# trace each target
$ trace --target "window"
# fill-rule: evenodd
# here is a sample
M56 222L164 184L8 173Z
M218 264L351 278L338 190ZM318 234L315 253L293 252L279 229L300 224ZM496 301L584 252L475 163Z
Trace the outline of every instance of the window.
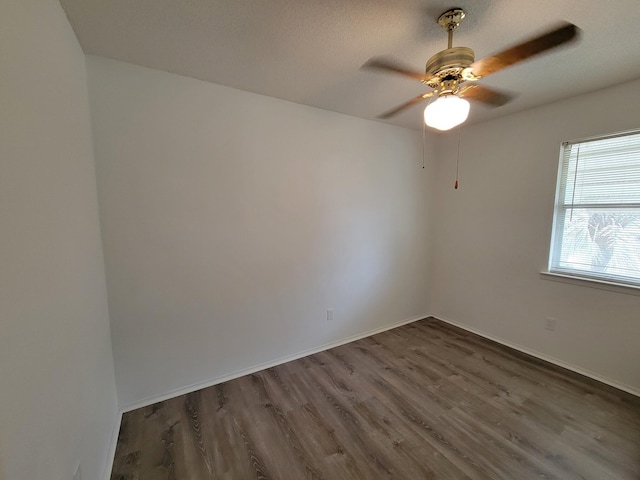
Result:
M549 272L640 286L640 130L575 142L567 142L562 145L561 152L549 265Z

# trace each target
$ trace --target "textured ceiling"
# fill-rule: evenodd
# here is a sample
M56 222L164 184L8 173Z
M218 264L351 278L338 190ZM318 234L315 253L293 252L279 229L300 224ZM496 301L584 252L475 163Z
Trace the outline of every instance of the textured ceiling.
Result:
M542 32L564 20L574 23L583 30L582 41L505 70L483 80L481 84L520 94L512 103L494 110L474 103L469 121L479 121L551 102L567 96L598 90L640 77L640 3L636 0L462 0L455 3L439 0L60 0L85 52L184 75L240 89L369 119L427 90L419 82L391 75L358 69L366 60L377 55L392 55L421 71L429 57L446 46L446 34L435 22L439 14L455 5L467 10L467 17L456 32L453 46L466 46L475 50L477 60ZM414 107L386 122L420 130L422 108Z

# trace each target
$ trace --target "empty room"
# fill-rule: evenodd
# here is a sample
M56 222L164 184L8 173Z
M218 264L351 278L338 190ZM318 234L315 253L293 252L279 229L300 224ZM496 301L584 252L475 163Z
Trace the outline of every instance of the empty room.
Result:
M0 19L0 480L417 479L476 480L553 479L640 480L640 42L638 1L406 0L391 2L352 0L1 0Z

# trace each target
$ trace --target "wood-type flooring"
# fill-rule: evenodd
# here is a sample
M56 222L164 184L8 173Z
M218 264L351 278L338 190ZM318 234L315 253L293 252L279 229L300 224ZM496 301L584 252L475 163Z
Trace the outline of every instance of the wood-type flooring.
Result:
M111 479L121 480L367 479L492 479L517 480L538 479L578 479L613 480L640 479L640 398L523 354L437 320L430 318L189 394L126 413L123 417Z

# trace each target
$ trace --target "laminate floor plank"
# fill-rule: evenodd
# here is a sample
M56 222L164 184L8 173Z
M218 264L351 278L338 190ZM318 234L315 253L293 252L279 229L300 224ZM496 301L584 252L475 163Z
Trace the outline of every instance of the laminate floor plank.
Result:
M112 480L302 480L399 479L494 480L640 480L640 398L545 362L437 320L430 318L124 414L111 475Z
M387 400L390 409L397 409L406 421L424 430L429 435L425 441L433 440L432 447L436 449L454 464L462 465L472 469L470 473L478 475L473 469L478 469L480 464L485 463L484 468L491 466L486 463L486 456L477 454L485 449L485 445L471 440L471 445L467 444L461 450L454 439L460 436L451 435L451 425L441 419L446 417L450 411L447 405L442 409L435 408L437 403L432 402L429 411L429 418L425 417L421 402L414 403L416 399L420 399L426 392L421 384L408 377L402 365L397 365L402 359L389 356L389 362L384 364L383 368L369 369L370 383L377 387L377 393L379 397ZM380 344L372 340L352 351L353 362L364 365L382 367L379 363ZM467 456L463 451L474 452Z

